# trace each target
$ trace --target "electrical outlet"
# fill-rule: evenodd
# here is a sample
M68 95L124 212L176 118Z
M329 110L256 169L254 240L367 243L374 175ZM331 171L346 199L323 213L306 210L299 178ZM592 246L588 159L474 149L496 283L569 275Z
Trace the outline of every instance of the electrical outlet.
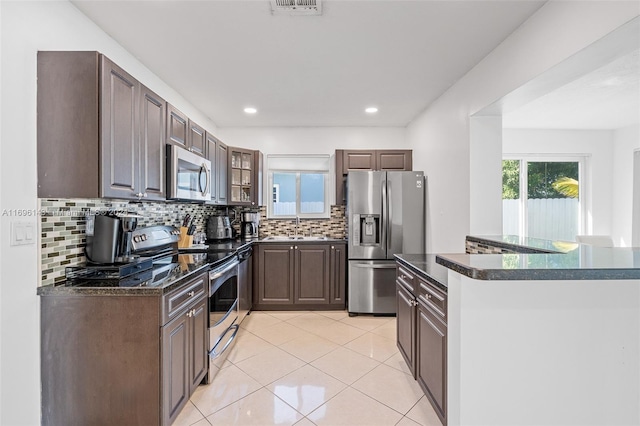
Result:
M31 222L12 222L11 227L11 246L26 245L35 244L36 234L36 224Z

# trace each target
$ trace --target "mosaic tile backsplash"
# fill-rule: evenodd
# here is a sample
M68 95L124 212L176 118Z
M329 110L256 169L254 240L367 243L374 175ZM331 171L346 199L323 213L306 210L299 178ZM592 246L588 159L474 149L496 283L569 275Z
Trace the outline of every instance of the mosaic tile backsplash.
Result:
M197 232L206 231L206 220L208 216L221 213L229 215L231 219L238 218L233 224L236 233L240 233L240 212L245 211L257 211L249 208L212 206L203 204L150 202L139 203L120 200L90 199L39 199L39 206L41 213L40 246L41 250L41 286L54 284L65 279L64 273L65 267L77 265L86 261L84 253L86 242L86 216L96 212L109 210L139 214L145 218L139 220L138 227L160 224L179 226L183 217L188 213L193 217ZM331 219L301 220L298 233L308 235L310 228L313 235L324 235L334 238L345 238L345 229L346 223L344 206L331 206ZM295 220L266 220L266 208L260 208L261 220L259 237L274 235L295 233Z
M465 250L467 254L498 254L517 253L516 251L505 248L493 246L473 241L465 240Z

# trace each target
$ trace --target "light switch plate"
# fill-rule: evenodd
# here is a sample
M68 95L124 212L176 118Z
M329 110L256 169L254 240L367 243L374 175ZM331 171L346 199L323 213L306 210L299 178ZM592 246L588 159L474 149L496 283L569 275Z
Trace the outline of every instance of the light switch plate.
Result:
M36 224L32 222L16 222L11 222L11 240L10 245L13 246L35 244L36 234Z

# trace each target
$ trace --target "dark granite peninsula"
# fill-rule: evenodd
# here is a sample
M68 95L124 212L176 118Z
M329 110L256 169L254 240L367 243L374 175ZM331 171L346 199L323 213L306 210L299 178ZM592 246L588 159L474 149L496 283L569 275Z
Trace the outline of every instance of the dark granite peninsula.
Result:
M467 254L438 254L435 261L448 269L446 300L446 417L448 425L469 424L640 424L640 248L604 248L567 242L539 240L514 236L467 237ZM470 245L478 252L501 254L471 254Z

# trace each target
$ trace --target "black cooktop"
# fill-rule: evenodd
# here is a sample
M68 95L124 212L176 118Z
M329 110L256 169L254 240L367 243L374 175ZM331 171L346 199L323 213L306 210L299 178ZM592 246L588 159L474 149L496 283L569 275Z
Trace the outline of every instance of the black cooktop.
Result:
M153 268L119 279L112 279L106 278L100 279L83 277L79 274L76 277L68 278L65 285L76 287L164 287L189 276L193 272L209 263L208 255L205 253L194 253L190 254L177 254L154 261Z

